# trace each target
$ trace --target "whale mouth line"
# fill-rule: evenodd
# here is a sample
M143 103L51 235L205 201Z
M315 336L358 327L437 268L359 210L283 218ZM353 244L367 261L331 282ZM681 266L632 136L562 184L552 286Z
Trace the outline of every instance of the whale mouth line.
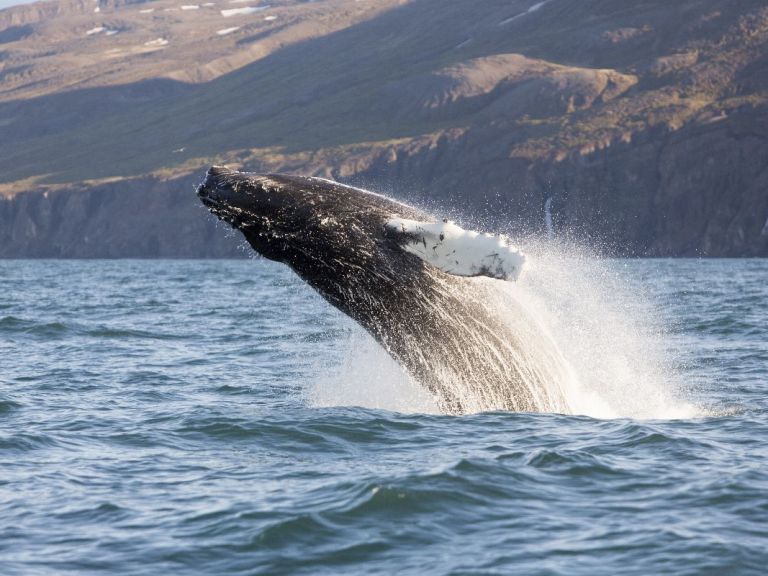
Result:
M247 217L244 218L244 211L223 201L206 196L200 195L201 200L210 213L217 217L218 219L227 223L236 229L242 229L254 225L245 221Z
M221 207L225 205L221 202L209 196L203 196L198 191L198 195L201 201L206 208L212 209Z
M206 196L200 195L200 199L210 213L220 220L228 224L234 229L245 231L261 228L260 235L271 229L270 221L267 217L254 214L249 211L230 204L224 200L217 199Z

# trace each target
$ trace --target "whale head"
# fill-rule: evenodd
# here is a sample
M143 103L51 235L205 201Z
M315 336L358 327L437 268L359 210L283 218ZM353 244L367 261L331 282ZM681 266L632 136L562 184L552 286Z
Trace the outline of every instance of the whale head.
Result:
M197 190L198 197L213 214L242 232L249 244L260 254L270 259L286 263L298 271L317 268L356 266L373 255L378 248L391 243L385 224L392 217L423 218L423 214L412 208L383 196L323 179L271 174L258 174L239 172L223 167L211 167Z

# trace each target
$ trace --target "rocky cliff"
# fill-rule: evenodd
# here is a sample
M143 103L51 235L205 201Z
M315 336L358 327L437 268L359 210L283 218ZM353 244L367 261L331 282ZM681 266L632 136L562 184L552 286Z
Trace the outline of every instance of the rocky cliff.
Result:
M629 5L621 0L475 1L459 0L276 2L229 16L230 4L209 2L184 10L167 0L147 2L40 4L0 12L0 194L0 256L103 257L209 257L241 255L237 241L222 234L195 201L193 187L211 162L247 169L319 174L370 186L477 225L523 235L547 232L579 239L609 253L633 255L768 256L768 9L758 0L724 4L715 0L648 1Z
M0 199L0 257L85 258L154 258L158 257L193 258L241 257L249 254L243 248L243 241L232 231L226 231L210 218L193 193L194 187L189 178L169 179L142 178L134 180L105 183L91 187L67 187L54 191L35 191L19 195L11 199Z

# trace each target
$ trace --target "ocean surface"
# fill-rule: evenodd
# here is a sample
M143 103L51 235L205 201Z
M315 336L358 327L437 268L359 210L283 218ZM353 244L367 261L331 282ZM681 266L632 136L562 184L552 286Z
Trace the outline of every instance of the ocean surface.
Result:
M572 399L575 414L480 413L457 417L438 414L433 403L359 328L324 302L285 267L265 261L0 261L0 575L50 574L290 574L763 575L768 569L768 260L648 260L579 262L541 257L519 287L574 370L579 386Z

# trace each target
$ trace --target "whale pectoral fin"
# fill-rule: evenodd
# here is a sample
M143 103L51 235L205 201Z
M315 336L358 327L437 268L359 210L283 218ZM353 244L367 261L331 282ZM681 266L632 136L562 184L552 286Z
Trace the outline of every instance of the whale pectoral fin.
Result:
M521 251L512 245L506 236L486 234L465 230L448 220L440 222L424 222L397 218L393 218L385 223L386 231L391 234L395 233L398 245L404 250L419 257L424 261L446 273L464 277L483 276L505 280L517 280L525 262L525 256Z

